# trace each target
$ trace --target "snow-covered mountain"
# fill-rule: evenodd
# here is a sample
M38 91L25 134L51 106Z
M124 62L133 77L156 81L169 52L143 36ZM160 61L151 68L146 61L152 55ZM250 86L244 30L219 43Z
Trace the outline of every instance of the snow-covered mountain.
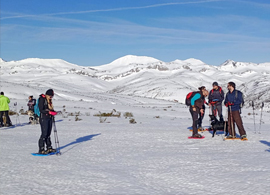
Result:
M172 101L176 100L184 104L185 95L203 85L210 90L213 82L217 81L226 93L226 86L229 81L236 82L236 87L244 92L247 105L249 101L253 100L258 107L261 102L265 102L265 107L269 108L270 84L270 62L260 64L241 62L236 62L228 60L219 66L208 65L201 61L196 59L178 60L170 62L166 62L150 57L129 55L120 58L108 64L95 67L84 67L69 63L63 60L53 59L38 59L34 58L17 61L6 62L0 58L1 91L5 91L7 96L16 99L23 99L31 94L35 96L45 91L49 88L53 88L56 93L56 98L66 100L80 100L91 101L91 93L103 93L118 94L132 96L137 96L167 100Z

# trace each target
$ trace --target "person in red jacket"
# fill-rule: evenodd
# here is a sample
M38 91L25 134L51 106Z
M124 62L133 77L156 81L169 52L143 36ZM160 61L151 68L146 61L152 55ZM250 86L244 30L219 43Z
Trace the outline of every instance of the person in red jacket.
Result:
M54 95L54 91L51 89L50 89L46 91L45 95L43 94L41 94L39 98L38 105L40 113L40 117L41 135L38 142L39 147L39 151L38 153L42 154L46 154L54 152L56 152L56 150L52 148L52 145L50 137L52 129L53 119L53 117L58 113L54 111L54 110L52 102L52 99ZM45 150L45 143L47 147L47 150Z

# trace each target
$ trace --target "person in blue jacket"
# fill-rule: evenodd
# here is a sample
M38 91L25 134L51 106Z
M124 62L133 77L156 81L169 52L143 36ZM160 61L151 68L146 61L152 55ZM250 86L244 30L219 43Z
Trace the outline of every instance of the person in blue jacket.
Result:
M245 139L247 137L246 132L243 125L242 119L240 115L241 106L244 104L243 95L241 91L235 89L236 86L234 82L229 82L227 86L228 90L229 90L226 95L224 103L227 108L228 106L228 130L229 134L227 137L227 139L232 139L236 137L235 128L235 123L236 123L241 139Z

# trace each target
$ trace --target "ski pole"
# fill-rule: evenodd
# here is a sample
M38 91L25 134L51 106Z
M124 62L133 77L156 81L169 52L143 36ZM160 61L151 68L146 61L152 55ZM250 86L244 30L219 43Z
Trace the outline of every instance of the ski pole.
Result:
M254 126L254 133L256 133L256 129L255 120L255 114L254 110L255 110L254 106L254 102L252 101L253 112Z
M264 102L262 102L261 111L260 119L260 123L258 131L259 135L260 133L261 126L262 120L262 115L264 104Z
M53 121L54 133L55 143L56 151L56 155L61 155L60 148L59 139L58 138L57 131L55 123L55 117L53 117Z
M234 133L233 122L234 124L233 120L233 117L231 107L231 105L229 105L230 111L231 125L232 136L235 137Z

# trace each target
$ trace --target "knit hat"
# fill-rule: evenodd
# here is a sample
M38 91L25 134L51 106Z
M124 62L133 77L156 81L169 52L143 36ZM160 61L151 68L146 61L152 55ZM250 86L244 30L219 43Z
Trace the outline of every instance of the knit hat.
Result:
M213 82L212 86L213 85L214 86L218 86L218 83L217 82Z
M52 89L48 89L46 92L46 95L54 96L54 91Z

